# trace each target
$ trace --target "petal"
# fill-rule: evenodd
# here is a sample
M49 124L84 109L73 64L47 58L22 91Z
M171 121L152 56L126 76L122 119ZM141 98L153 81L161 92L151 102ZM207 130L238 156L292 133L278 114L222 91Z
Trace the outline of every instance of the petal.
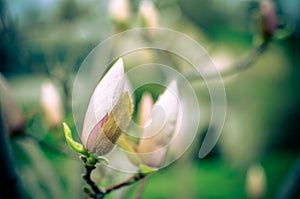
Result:
M86 146L88 137L91 132L95 127L105 116L111 112L113 108L116 104L120 97L124 89L124 69L123 60L120 58L111 68L102 79L96 88L90 100L85 117L83 126L82 135L81 139L84 146Z
M150 94L148 93L144 93L142 97L140 106L139 111L139 124L143 127L147 126L150 121L151 123L151 112L153 104L153 100Z

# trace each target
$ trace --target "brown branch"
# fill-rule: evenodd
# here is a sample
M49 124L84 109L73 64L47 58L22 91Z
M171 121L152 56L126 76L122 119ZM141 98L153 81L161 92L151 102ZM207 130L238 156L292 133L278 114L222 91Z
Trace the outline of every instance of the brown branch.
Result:
M91 172L97 167L88 165L85 164L86 173L83 176L83 178L90 187L92 189L93 193L90 195L95 199L100 199L104 198L105 195L106 194L102 192L98 187L91 179Z
M202 78L197 75L195 77L195 71L189 71L184 74L184 76L188 77L188 79L194 82L201 82L207 80L213 80L222 77L227 77L235 74L243 70L250 68L259 58L266 50L268 46L268 42L264 42L259 45L260 46L255 47L252 51L247 54L247 56L236 62L230 67L228 69L224 70L219 73L214 72L208 73L204 73Z
M141 173L137 173L131 177L127 180L123 182L113 186L109 188L105 191L105 195L108 194L113 191L121 188L127 186L131 185L144 178L145 176L146 178L146 174Z

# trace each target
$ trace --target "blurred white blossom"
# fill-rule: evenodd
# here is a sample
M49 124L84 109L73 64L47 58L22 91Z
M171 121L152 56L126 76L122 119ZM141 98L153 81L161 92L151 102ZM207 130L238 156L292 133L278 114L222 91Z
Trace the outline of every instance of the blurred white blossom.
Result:
M128 22L130 19L131 12L130 11L130 5L128 0L110 0L109 3L109 12L112 18L118 22L121 23L128 23Z
M157 10L155 6L151 0L142 0L140 4L140 6L139 10L142 22L144 26L149 27L157 27L159 24L159 16Z
M63 122L64 112L62 100L61 96L58 90L54 85L54 84L50 82L47 82L42 85L41 90L41 105L45 115L45 118L47 122L50 127L56 127L61 126L62 122Z
M256 164L252 166L247 170L246 183L246 190L248 198L258 199L259 198L263 198L265 194L266 190L266 177L265 172L262 166L258 164Z

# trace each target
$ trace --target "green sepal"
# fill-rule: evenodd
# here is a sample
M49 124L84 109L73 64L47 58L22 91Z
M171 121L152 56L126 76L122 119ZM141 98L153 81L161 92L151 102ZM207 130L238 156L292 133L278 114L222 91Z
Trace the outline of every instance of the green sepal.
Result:
M105 165L109 165L109 161L106 157L102 156L98 156L97 158L100 164L101 163Z
M84 192L90 196L92 195L92 191L89 187L85 186L84 185L83 190Z
M88 166L95 166L99 161L97 157L92 154L89 154L89 157L87 157L87 161L84 163Z
M89 156L89 154L87 150L85 149L83 145L75 141L74 140L72 136L71 130L70 129L66 123L63 123L63 126L65 138L69 146L75 151L83 155L88 156Z
M141 173L147 175L155 172L159 169L156 168L153 168L148 166L144 164L140 164L139 167L139 169Z

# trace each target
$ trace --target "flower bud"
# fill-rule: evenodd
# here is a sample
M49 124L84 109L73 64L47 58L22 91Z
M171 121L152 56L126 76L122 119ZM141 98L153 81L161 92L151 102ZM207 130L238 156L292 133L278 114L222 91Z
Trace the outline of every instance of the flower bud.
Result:
M140 6L139 10L143 26L148 27L157 27L159 24L159 20L158 13L155 7L155 6L151 0L142 0Z
M1 110L0 114L2 114L6 129L9 134L14 135L22 133L24 129L25 125L25 117L23 112L20 106L15 99L8 86L8 84L3 76L0 73L0 91L1 95L0 96Z
M275 7L274 3L270 0L261 0L260 5L261 29L262 35L265 41L269 40L271 38L275 31L277 27L277 20Z
M264 196L266 189L266 178L264 170L262 166L257 164L257 165L252 166L248 169L246 179L246 189L248 197L249 198L264 198Z
M117 23L121 24L125 24L129 23L130 17L130 10L129 1L127 0L110 0L109 3L109 12L111 16Z
M81 139L83 144L88 151L99 156L105 155L112 150L116 142L124 130L126 129L131 117L133 110L133 106L132 101L127 92L124 92L124 87L125 83L124 76L124 68L122 59L119 59L106 74L97 86L90 100L85 117L83 126Z
M57 127L61 125L63 118L64 114L62 101L61 96L59 92L55 86L50 82L47 82L42 85L41 90L41 105L45 115L45 118L47 122L50 127Z
M169 148L169 144L175 132L177 122L178 114L178 106L179 104L177 99L178 95L177 85L175 81L172 81L166 90L159 98L155 104L152 108L152 120L149 126L145 126L138 146L137 151L145 164L152 167L161 167L165 162ZM144 100L150 101L146 95L143 99ZM146 103L145 101L141 103Z

